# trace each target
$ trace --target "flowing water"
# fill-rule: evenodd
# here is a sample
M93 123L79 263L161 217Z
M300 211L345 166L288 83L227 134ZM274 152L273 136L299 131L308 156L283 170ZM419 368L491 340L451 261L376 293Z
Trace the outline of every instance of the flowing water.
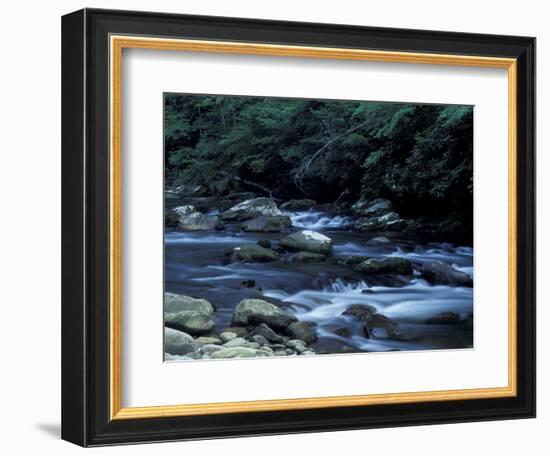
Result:
M473 334L471 320L473 309L473 289L464 287L434 286L417 277L411 279L397 276L368 276L354 270L353 266L340 264L338 260L353 255L372 257L403 257L419 263L436 260L452 264L455 268L473 276L473 249L469 247L418 239L388 236L389 242L374 242L368 240L382 233L358 233L350 230L351 218L314 211L288 213L295 229L310 229L321 232L334 240L333 256L325 262L316 264L305 264L278 262L264 263L229 263L224 253L229 248L266 239L275 242L286 234L268 233L241 233L235 230L187 233L167 231L165 235L165 285L167 291L208 299L216 308L217 331L229 326L234 308L244 298L263 298L289 309L302 321L317 322L318 341L315 346L315 351L332 353L337 352L464 348L473 346ZM367 304L399 323L403 336L400 340L371 339L366 337L360 321L342 314L351 304ZM465 323L454 325L427 325L426 319L445 311L455 312L464 318ZM251 280L255 282L255 288L247 288L241 282Z

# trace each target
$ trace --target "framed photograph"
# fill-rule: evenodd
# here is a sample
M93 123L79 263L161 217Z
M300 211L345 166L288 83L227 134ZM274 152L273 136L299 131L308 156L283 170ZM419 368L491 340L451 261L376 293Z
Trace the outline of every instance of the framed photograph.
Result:
M83 446L535 417L535 38L86 9L62 17L63 276L62 295L62 438Z

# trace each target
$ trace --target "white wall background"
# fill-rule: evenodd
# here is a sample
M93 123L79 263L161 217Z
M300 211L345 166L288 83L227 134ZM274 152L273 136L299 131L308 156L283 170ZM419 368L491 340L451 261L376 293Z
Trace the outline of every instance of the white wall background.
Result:
M290 455L305 452L326 455L345 452L352 454L463 455L468 453L510 455L535 450L535 454L544 454L550 446L547 435L550 424L549 362L550 338L544 323L550 316L546 303L550 298L548 283L550 246L544 234L550 230L547 201L550 185L542 180L550 171L550 162L543 152L543 120L550 117L550 99L541 82L550 77L550 40L545 3L537 0L444 2L433 0L375 2L308 0L280 0L268 2L249 0L191 0L185 1L153 0L106 0L33 2L22 0L3 4L0 22L2 68L0 72L0 193L2 213L0 228L0 304L2 311L0 321L1 372L0 381L0 448L4 454L49 453L63 455L77 453L80 449L59 439L60 405L60 15L85 7L129 9L305 21L536 36L538 40L538 256L538 319L539 323L538 354L538 419L530 420L450 425L163 444L97 449L93 454L167 454L182 452L204 456L223 454Z

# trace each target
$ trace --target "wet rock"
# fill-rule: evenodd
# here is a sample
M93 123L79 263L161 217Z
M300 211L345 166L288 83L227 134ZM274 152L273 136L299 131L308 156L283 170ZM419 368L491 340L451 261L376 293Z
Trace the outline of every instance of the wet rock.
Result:
M245 280L241 282L241 285L246 288L254 288L256 284L254 280L248 279L250 280Z
M172 211L179 217L181 217L192 213L197 211L194 205L184 205L173 208Z
M274 331L270 327L264 323L258 325L250 334L252 338L255 335L260 335L272 343L280 343L284 341L284 338L279 335Z
M211 354L211 359L222 359L239 358L243 358L256 357L257 350L246 347L232 347L228 348L224 348Z
M458 286L473 287L473 280L466 274L453 268L452 266L439 261L433 261L422 265L419 272L422 278L435 285L445 285Z
M460 315L456 313L452 312L442 312L426 320L426 324L456 324L460 323Z
M239 337L236 337L232 339L223 344L224 347L234 347L245 346L247 345L247 341L243 338Z
M362 217L356 220L353 224L353 229L363 232L380 231L400 231L408 227L408 222L400 217L396 212L390 212L390 213L374 217Z
M222 344L222 340L216 337L211 337L201 336L194 340L195 343L201 345L220 345Z
M400 335L399 326L396 322L382 314L373 314L364 318L365 324L365 334L369 337L376 339L399 339Z
M264 248L269 249L273 246L269 240L262 239L257 242L257 246L258 245Z
M284 311L272 303L259 299L243 299L237 306L233 314L232 322L237 325L241 325L245 326L250 324L257 325L264 323L272 328L279 329L284 329L297 320L296 317Z
M260 346L269 345L269 341L263 336L259 334L258 334L251 337L251 340L259 344Z
M293 199L286 202L281 205L281 209L285 210L294 211L303 211L308 210L315 206L316 206L317 202L312 199Z
M303 341L307 344L311 344L317 341L316 323L310 322L294 322L289 325L286 329L286 333L293 339L298 339Z
M195 347L193 344L193 337L187 333L173 329L174 328L164 327L164 347L165 353L169 353L175 355L185 355L193 351Z
M307 350L307 345L303 340L297 339L293 339L295 340L290 340L286 343L287 347L297 352L297 353L301 353Z
M202 231L218 229L223 229L223 224L221 224L219 217L215 215L205 215L197 211L195 211L180 217L178 223L178 228L183 231Z
M352 316L358 319L364 319L371 315L376 313L377 311L375 307L370 305L360 304L353 304L346 309L341 315L347 315Z
M241 228L247 232L281 232L290 228L292 224L290 217L283 215L278 215L274 216L268 215L263 215L241 223Z
M334 334L335 334L342 337L349 337L351 336L351 332L349 328L345 327L339 327L341 328L337 328L334 330Z
M222 330L222 334L225 333L232 333L236 336L241 337L246 337L248 333L247 329L243 327L239 326L234 326L236 327L228 327ZM221 337L221 333L220 336Z
M333 241L329 237L317 232L309 230L303 230L287 236L281 239L280 244L284 249L295 252L300 251L305 251L318 254L329 255L332 250Z
M266 262L275 261L279 259L279 254L270 249L267 249L255 244L249 244L236 247L231 250L230 257L232 261L245 262Z
M244 201L228 209L220 215L221 220L226 221L243 221L252 219L263 215L276 216L284 215L277 207L276 203L270 198L262 197L260 198L256 198Z
M398 257L386 257L378 259L376 258L369 259L357 265L357 270L369 274L393 274L412 275L413 271L413 263L406 259Z
M203 313L209 315L214 315L215 310L211 303L204 299L199 299L184 295L167 292L164 295L164 311L168 313L195 312Z
M356 265L368 259L368 258L364 256L354 255L350 255L339 261L341 264L348 265Z
M224 349L219 345L211 344L201 346L198 350L198 352L203 355L206 354L211 355L215 352L219 351Z
M378 198L371 201L360 200L351 207L352 211L359 215L374 217L383 215L392 212L393 208L391 201L383 198Z
M322 262L326 260L326 255L304 251L300 251L302 252L297 252L292 254L288 256L287 261L293 263L315 263Z
M197 312L185 312L181 313L165 313L165 325L171 328L183 331L193 335L202 335L210 333L214 329L215 323L213 318L209 315Z
M230 341L239 337L236 333L224 331L220 334L220 338L223 343L226 343Z
M364 289L360 292L363 294L374 294L375 292L374 290L370 289Z

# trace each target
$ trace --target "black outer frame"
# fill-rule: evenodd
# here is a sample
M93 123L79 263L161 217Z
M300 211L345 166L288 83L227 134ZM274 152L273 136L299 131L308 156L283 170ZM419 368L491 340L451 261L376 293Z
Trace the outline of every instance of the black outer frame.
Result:
M81 446L93 446L129 443L341 430L535 417L535 38L351 26L106 10L84 9L62 17L62 438ZM517 288L518 292L517 339L517 397L506 398L345 407L323 409L241 413L202 416L123 420L109 420L109 57L108 38L109 34L119 34L312 46L518 58L517 191Z

